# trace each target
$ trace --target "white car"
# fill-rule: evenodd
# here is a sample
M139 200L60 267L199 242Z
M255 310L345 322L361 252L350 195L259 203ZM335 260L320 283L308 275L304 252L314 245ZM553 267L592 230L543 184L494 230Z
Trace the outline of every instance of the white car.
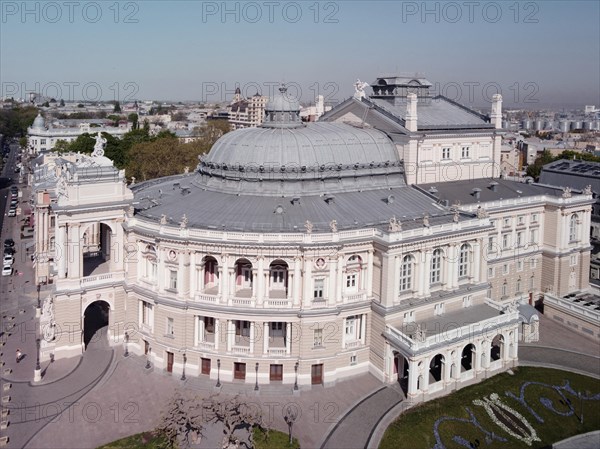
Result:
M16 209L14 208L10 208L8 214L9 217L15 217L16 215Z
M13 271L13 269L9 264L8 266L4 266L2 270L2 276L8 276L12 275Z
M3 265L6 266L11 266L14 262L14 256L11 254L5 254L3 260Z

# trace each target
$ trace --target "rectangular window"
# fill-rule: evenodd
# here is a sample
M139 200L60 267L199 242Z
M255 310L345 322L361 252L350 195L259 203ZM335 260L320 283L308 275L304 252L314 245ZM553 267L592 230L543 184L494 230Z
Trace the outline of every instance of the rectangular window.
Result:
M537 259L535 258L531 258L530 261L530 268L533 269L537 268Z
M318 348L323 347L323 330L324 329L320 328L318 329L314 329L313 334L313 347Z
M470 157L470 147L466 146L463 146L461 152L461 158L465 159Z
M510 235L508 234L504 234L502 237L502 245L504 250L506 250L510 248Z
M570 266L576 266L577 264L577 254L576 256L575 254L570 256Z
M323 299L324 283L324 279L315 279L314 282L314 296L313 294L314 299Z
M437 315L443 315L445 310L444 303L438 303L440 304L435 304L434 309L434 314Z
M463 297L463 308L467 308L472 306L472 296L471 295Z
M518 260L517 263L517 272L523 271L523 265L524 265L522 260Z
M536 214L532 214L531 218L531 222L533 223L537 223L539 218L537 217L539 217L537 213Z
M488 238L488 253L492 254L497 252L497 246L496 237L492 236Z
M505 275L509 274L509 266L508 264L504 264L503 267L503 275Z
M357 320L355 316L351 316L345 319L345 334L346 338L348 338L352 340L356 339L356 328Z
M414 311L404 312L404 322L408 323L410 322L414 322L415 320L415 313Z
M516 292L519 293L521 292L521 279L518 279L516 283Z
M535 278L532 276L530 279L530 290L533 290L534 288L534 284Z
M167 322L166 335L173 336L174 334L174 319L169 317L168 319L167 317Z
M488 278L490 279L494 277L494 271L495 271L493 267L489 267L488 270Z
M508 286L506 283L502 285L502 296L505 297L508 295Z
M517 217L517 225L524 225L525 223L525 216L522 215Z
M175 270L169 270L169 288L173 290L177 290L177 271Z
M449 160L450 158L450 148L448 147L442 149L442 159L445 160Z
M352 355L350 358L350 365L356 365L357 363L357 359L356 355Z
M538 237L538 233L537 229L534 229L530 231L530 243L533 244L537 244Z
M503 226L505 227L509 227L511 225L511 221L510 217L507 217L503 219Z
M148 326L152 325L151 324L152 314L152 304L148 303L149 302L142 301L142 323Z
M520 247L524 246L524 233L522 232L518 232L517 235L517 247L521 248Z
M350 289L352 289L356 288L357 275L355 274L348 274L346 277L346 287Z

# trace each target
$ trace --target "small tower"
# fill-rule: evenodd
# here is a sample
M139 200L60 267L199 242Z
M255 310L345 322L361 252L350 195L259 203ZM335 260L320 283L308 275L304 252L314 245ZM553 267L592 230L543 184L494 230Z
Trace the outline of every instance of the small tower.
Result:
M414 93L407 93L407 111L405 119L405 126L409 131L413 132L417 131L417 95Z
M498 129L502 128L502 95L500 94L493 95L491 114L490 116L491 120L491 123Z

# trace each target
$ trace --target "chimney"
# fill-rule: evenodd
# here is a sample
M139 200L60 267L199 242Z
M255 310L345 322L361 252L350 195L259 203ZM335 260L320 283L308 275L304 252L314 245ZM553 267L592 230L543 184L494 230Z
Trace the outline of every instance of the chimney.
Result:
M502 128L502 95L498 94L493 95L491 114L490 119L491 117L491 123L498 129Z
M490 181L489 187L491 191L496 192L497 190L498 183L494 181L492 181L491 183Z
M472 194L476 199L480 199L481 188L475 188L473 189L472 190Z
M413 93L409 93L407 96L407 111L405 121L405 127L409 130L407 131L416 132L417 130L417 95Z

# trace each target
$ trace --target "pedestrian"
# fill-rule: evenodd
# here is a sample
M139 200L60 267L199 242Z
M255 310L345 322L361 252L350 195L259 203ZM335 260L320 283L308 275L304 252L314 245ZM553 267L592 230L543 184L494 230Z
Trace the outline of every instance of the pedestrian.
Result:
M21 351L19 350L21 349L17 349L16 352L16 362L19 363L21 359L22 355Z

